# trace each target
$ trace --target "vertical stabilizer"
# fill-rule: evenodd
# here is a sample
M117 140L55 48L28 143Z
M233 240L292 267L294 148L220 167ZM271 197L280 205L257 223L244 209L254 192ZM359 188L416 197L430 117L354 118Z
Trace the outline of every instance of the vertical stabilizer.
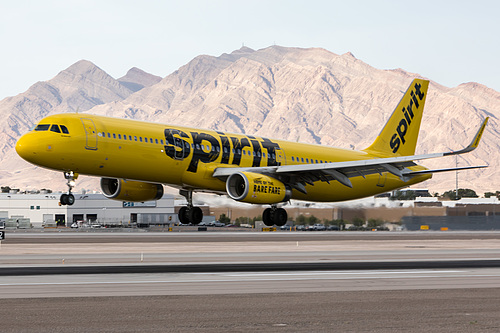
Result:
M384 127L371 146L364 150L378 155L389 155L403 156L414 155L417 141L427 93L429 82L428 80L414 79Z

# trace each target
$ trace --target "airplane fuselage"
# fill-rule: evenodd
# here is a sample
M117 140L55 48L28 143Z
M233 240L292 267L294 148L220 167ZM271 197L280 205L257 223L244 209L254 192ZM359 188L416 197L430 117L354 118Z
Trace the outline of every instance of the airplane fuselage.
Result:
M39 122L38 129L25 134L18 142L16 149L21 156L32 163L51 169L101 177L109 177L163 184L191 190L225 193L226 185L224 181L213 176L214 169L224 167L259 167L301 164L316 164L347 161L365 160L388 157L364 151L358 151L271 139L253 136L131 120L106 117L87 114L60 114L47 117ZM379 174L361 175L351 178L352 188L347 187L336 181L326 182L316 182L314 186L306 185L307 195L293 189L292 199L328 202L347 200L369 196L414 184L430 178L430 174L419 175L406 182L388 172L380 172ZM410 170L425 170L420 166L412 166ZM67 129L63 131L61 124Z

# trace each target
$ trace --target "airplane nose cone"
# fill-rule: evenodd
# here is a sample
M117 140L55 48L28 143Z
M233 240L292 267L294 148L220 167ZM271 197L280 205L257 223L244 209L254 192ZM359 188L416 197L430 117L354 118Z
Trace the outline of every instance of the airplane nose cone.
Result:
M30 144L31 139L30 141L26 136L27 135L24 135L20 138L19 138L16 144L15 148L18 155L29 162L30 158L34 155L34 148L32 144Z

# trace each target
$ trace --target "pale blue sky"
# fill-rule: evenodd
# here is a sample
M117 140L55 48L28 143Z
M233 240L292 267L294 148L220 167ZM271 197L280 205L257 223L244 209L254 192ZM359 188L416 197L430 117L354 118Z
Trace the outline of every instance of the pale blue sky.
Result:
M35 82L49 80L62 70L81 59L90 60L115 78L124 75L128 69L135 66L153 74L164 77L200 54L217 55L230 52L244 45L257 50L274 44L291 47L320 47L339 54L350 51L359 59L377 68L384 69L400 68L420 74L450 88L464 82L476 81L500 92L500 18L500 6L498 1L344 1L260 1L213 0L207 1L123 1L87 0L81 1L59 0L32 1L24 0L9 1L0 0L0 99L23 92Z

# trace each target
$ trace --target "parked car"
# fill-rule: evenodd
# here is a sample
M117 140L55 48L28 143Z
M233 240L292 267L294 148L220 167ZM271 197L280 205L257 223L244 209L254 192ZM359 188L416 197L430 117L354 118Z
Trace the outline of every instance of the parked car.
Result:
M296 231L305 231L306 229L305 225L297 225L296 227Z
M77 222L73 222L75 223L72 223L70 227L73 228L78 228L79 227Z
M225 225L225 224L219 221L216 221L214 224L215 227L224 227Z
M331 225L327 227L327 230L332 231L338 231L340 230L338 225Z
M313 230L316 231L325 231L326 229L326 227L322 224L314 224L313 226Z

